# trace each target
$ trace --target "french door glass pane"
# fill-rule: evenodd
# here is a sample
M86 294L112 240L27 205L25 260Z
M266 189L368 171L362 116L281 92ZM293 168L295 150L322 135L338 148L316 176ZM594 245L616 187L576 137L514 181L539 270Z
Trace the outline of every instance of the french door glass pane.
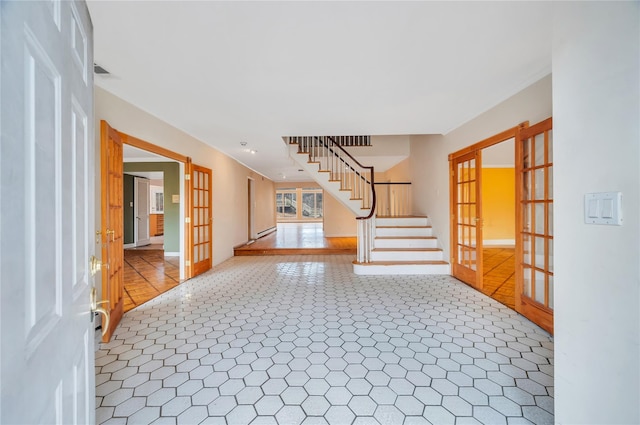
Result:
M541 203L533 204L535 209L535 234L544 234L545 224L545 216L544 214L545 204Z
M545 238L541 237L535 237L535 267L542 269L546 268L545 267Z
M549 288L549 302L548 307L552 309L554 308L554 298L553 294L554 288L554 278L551 274L548 278Z
M543 165L544 163L544 154L545 150L544 137L544 133L541 133L535 136L535 166Z
M532 287L531 274L531 270L530 268L525 266L523 269L523 278L524 286L523 291L524 289L524 295L531 298L532 296Z
M553 239L549 239L548 242L548 268L549 272L553 272L554 270L554 260L553 251L554 253Z
M531 237L528 235L524 235L523 238L523 263L527 265L531 265L531 254L532 250L531 241Z
M545 273L537 270L535 272L535 300L541 304L545 305Z
M544 177L544 168L540 168L535 170L535 198L536 200L540 200L544 199L545 180Z
M523 181L523 191L522 195L524 200L531 200L532 198L531 192L530 187L531 189L531 174L533 174L529 171L525 171L527 172L524 172Z

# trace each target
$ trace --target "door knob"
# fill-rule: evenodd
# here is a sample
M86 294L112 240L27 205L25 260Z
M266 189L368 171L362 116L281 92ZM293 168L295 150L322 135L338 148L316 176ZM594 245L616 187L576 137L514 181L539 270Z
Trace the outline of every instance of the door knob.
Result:
M102 330L102 337L106 334L109 328L110 316L109 311L98 305L109 304L109 300L106 300L98 302L97 299L97 294L96 289L97 288L93 287L90 293L90 297L91 315L92 321L96 312L101 314L105 316L105 323Z
M89 268L91 276L95 276L101 269L102 264L99 259L92 255L90 258L90 268Z

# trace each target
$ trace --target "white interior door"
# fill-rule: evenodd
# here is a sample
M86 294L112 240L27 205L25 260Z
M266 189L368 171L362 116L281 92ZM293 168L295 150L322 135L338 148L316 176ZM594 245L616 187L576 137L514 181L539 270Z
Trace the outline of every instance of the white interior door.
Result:
M134 191L135 209L134 231L135 237L135 246L143 246L151 244L150 237L149 219L150 209L150 184L149 180L145 178L135 177Z
M95 252L94 202L93 43L91 22L85 2L49 1L2 1L0 8L0 24L2 68L0 83L0 116L2 131L0 158L0 289L0 424L79 424L95 423L94 376L94 327L90 305L90 294L93 286L89 270L89 257Z

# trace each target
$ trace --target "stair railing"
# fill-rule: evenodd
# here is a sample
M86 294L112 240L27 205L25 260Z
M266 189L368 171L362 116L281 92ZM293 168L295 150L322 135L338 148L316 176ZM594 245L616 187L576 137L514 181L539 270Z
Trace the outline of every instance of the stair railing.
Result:
M361 263L370 262L370 256L375 236L375 222L376 196L373 166L364 166L342 147L330 136L302 136L302 137L289 137L289 144L298 144L298 153L309 154L309 162L319 164L319 172L329 172L329 181L340 182L340 190L349 191L351 200L360 200L363 213L356 217L358 224L358 238L357 261Z
M376 216L380 217L398 217L411 215L412 209L412 203L411 182L375 182L377 198Z

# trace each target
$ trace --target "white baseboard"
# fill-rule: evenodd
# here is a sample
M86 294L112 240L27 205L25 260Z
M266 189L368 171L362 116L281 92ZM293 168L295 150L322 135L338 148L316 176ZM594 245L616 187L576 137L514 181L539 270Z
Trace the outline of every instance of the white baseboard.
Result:
M135 248L136 246L136 244L135 243L131 243L129 244L124 244L123 247L125 249L131 248Z
M165 257L172 256L180 256L180 252L172 252L164 251L164 255Z
M492 240L484 240L483 242L483 246L515 246L515 239L496 239Z

